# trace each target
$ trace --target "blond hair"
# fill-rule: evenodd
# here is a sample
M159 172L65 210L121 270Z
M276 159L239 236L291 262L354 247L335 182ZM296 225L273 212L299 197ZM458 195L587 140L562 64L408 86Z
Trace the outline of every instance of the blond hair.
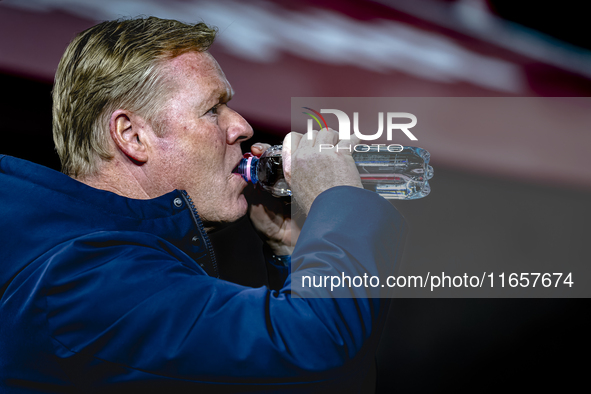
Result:
M156 133L160 132L157 120L159 109L167 96L162 69L166 61L187 52L205 52L214 41L217 30L203 23L187 24L176 21L150 17L103 22L80 33L68 46L58 66L53 93L53 136L56 149L60 157L63 172L73 177L83 177L96 174L100 160L109 160L114 156L109 147L109 123L111 115L116 109L123 109L139 114L151 123Z

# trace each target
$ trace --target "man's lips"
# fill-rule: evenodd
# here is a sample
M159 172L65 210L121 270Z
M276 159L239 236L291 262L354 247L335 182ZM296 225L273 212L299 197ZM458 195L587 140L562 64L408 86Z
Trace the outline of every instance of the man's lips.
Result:
M237 162L235 164L231 172L235 174L236 173L238 172L238 167L242 159L243 158L239 158Z
M257 157L252 154L253 153L247 152L249 153L245 153L242 157L239 158L234 167L232 171L232 174L237 174L244 178L244 176L240 173L242 172L239 168L239 167L243 160L248 158L251 157Z
M240 157L236 162L230 174L229 173L229 178L233 178L235 176L239 177L241 179L246 183L247 183L242 176L239 171L238 168L243 158L244 157Z

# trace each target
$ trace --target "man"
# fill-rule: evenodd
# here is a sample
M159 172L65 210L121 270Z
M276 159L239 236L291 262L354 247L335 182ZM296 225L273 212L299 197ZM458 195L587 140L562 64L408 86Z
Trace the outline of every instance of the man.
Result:
M248 205L242 193L246 183L232 171L241 157L240 143L253 135L249 124L227 105L234 93L219 66L207 51L216 33L203 24L187 25L174 21L149 18L102 23L80 34L68 47L57 71L54 92L54 140L67 176L15 158L0 156L2 258L0 273L0 386L3 393L46 392L167 392L324 391L337 385L356 391L371 363L388 303L377 298L295 299L310 292L295 285L302 275L379 274L401 255L404 221L392 206L376 194L363 189L348 149L352 141L337 141L336 133L323 129L310 140L292 132L284 141L284 171L303 212L309 214L295 249L286 223L261 207L253 207L252 220L276 256L293 251L293 271L280 291L240 286L217 278L218 268L207 232L246 214ZM342 150L317 154L318 143L338 144ZM376 295L369 289L347 289L352 296ZM330 296L330 289L324 288L312 296ZM260 155L264 145L252 150Z

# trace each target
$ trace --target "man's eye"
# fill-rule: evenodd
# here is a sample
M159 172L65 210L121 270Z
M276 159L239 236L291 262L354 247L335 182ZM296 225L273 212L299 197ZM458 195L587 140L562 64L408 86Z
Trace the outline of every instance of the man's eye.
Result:
M218 111L219 105L217 105L213 107L209 110L208 110L206 114L210 114L217 115L218 113Z

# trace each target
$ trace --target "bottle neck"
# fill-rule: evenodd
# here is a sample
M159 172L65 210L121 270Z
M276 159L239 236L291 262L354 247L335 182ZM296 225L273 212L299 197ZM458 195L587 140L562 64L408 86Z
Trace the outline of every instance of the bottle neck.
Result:
M234 171L242 176L245 181L255 184L258 182L258 173L257 168L259 160L256 156L251 156L241 159L239 164Z

